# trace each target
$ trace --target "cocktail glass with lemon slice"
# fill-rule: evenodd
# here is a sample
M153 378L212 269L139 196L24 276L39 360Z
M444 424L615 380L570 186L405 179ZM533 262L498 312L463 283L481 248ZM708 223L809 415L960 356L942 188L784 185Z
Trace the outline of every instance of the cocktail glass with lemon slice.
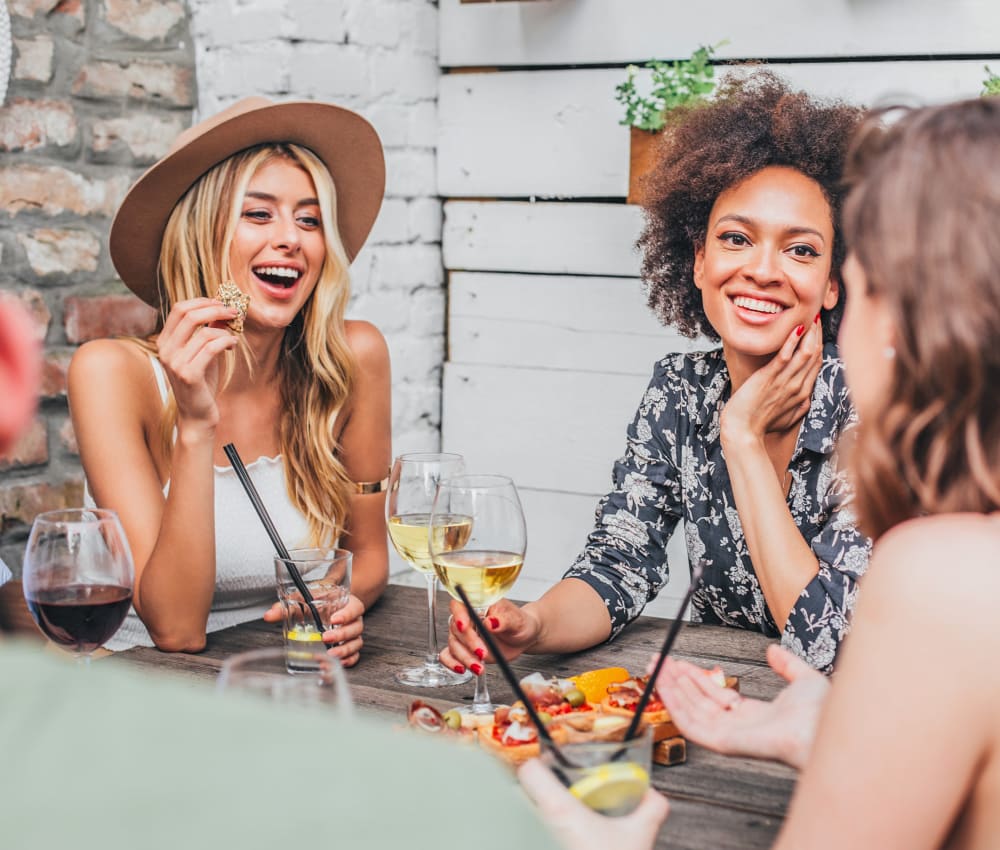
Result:
M329 628L334 614L346 605L350 592L352 553L345 549L294 549L289 552L289 559L275 558L277 594L283 610L283 627L286 649L287 670L291 673L308 673L317 670L316 653L325 652L321 629L317 628L312 612L304 601L288 569L288 561L296 566L312 597L324 629Z
M557 763L551 751L543 748L542 760L566 782L570 793L590 808L604 815L615 817L629 814L638 806L650 785L652 742L651 729L645 728L631 741L581 741L561 745L560 750L570 764Z

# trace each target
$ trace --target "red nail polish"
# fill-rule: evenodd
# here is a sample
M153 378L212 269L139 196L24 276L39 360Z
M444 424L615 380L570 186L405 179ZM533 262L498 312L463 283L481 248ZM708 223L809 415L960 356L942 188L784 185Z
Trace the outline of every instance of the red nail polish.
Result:
M486 654L486 650L481 647L475 649L475 654L480 660L484 659Z
M489 624L491 629L495 630L499 628L500 622L498 618L490 616L489 619Z
M483 670L482 664L474 663L470 665L471 671L477 676L482 674Z
M458 674L462 674L465 672L465 668L462 664L457 664L453 666L454 672Z
M795 333L797 337L801 336L805 330L804 325L800 324L795 328Z
M819 323L821 317L821 313L818 312L814 320L815 323Z
M455 620L455 624L456 630L460 633L464 632L465 628L464 622L460 620Z

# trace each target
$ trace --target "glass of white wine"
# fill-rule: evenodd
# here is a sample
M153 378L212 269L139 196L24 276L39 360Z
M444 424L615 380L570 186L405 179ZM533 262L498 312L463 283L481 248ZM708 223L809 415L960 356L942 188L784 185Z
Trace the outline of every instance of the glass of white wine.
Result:
M445 453L413 453L400 455L393 464L386 503L387 530L394 547L401 557L427 579L429 620L427 653L423 665L402 669L395 674L396 680L403 684L418 687L443 687L469 682L472 673L457 674L443 666L438 659L438 647L436 629L436 606L437 578L430 555L430 538L437 540L437 548L442 551L464 546L471 529L471 518L463 515L442 515L432 524L430 514L438 483L464 470L462 455Z
M456 599L460 598L456 588L460 584L482 620L490 606L507 595L520 574L526 548L526 526L523 511L514 482L508 477L497 475L458 475L440 482L431 512L431 526L453 516L471 517L470 534L461 546L443 546L434 535L430 538L431 554L435 571L449 593ZM486 685L485 671L476 678L476 688L473 705L459 710L478 715L491 714L494 710Z

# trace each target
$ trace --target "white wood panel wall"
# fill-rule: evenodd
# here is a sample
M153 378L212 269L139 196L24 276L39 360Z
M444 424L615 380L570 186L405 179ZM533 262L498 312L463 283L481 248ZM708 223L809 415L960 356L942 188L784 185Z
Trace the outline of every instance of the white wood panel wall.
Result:
M622 112L614 97L615 86L624 79L624 72L617 68L506 72L486 74L452 74L442 77L439 92L438 187L443 197L487 197L624 198L628 190L629 131L618 124ZM890 102L927 103L977 96L984 76L984 59L936 62L901 61L770 65L792 85L817 95L867 105Z
M719 51L719 58L804 58L984 54L997 53L1000 28L1000 5L994 0L831 0L810 3L799 0L720 0L685 3L662 0L547 0L533 3L461 4L456 0L440 0L440 61L443 67L574 65L639 62L652 58L687 57L696 46L729 40Z
M442 443L446 449L464 452L469 469L510 473L520 487L528 519L530 550L514 596L533 599L559 578L580 551L592 524L595 505L610 483L610 471L656 359L669 352L700 346L661 327L646 309L634 244L643 226L641 210L623 203L627 189L628 141L613 94L628 62L685 57L697 46L730 39L718 57L773 59L772 68L795 86L822 96L868 105L893 99L924 103L977 95L988 64L1000 72L1000 0L832 0L818 5L785 0L682 5L655 0L548 0L529 3L469 4L440 0L440 60L443 67L497 68L493 72L444 74L440 81L437 180L444 204L443 259L449 274L448 358L444 370ZM671 582L648 612L671 616L688 583L683 540L676 533L670 547Z

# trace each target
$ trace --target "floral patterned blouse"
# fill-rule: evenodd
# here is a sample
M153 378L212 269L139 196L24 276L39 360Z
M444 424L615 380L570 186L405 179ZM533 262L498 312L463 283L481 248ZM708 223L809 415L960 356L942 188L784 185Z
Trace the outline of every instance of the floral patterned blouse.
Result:
M720 441L720 414L731 392L729 374L721 350L668 356L658 363L629 431L625 454L613 466L613 490L598 503L595 526L582 553L564 576L585 580L605 601L612 621L612 637L622 630L667 583L666 545L679 520L684 520L689 563L703 562L704 580L692 599L692 621L748 628L781 639L781 644L821 671L830 672L856 600L856 580L866 571L871 543L858 529L849 504L851 496L843 470L839 470L835 446L840 433L857 422L834 345L825 345L820 370L789 467L791 479L787 502L792 518L819 561L819 571L801 593L781 633L767 607L742 530Z

